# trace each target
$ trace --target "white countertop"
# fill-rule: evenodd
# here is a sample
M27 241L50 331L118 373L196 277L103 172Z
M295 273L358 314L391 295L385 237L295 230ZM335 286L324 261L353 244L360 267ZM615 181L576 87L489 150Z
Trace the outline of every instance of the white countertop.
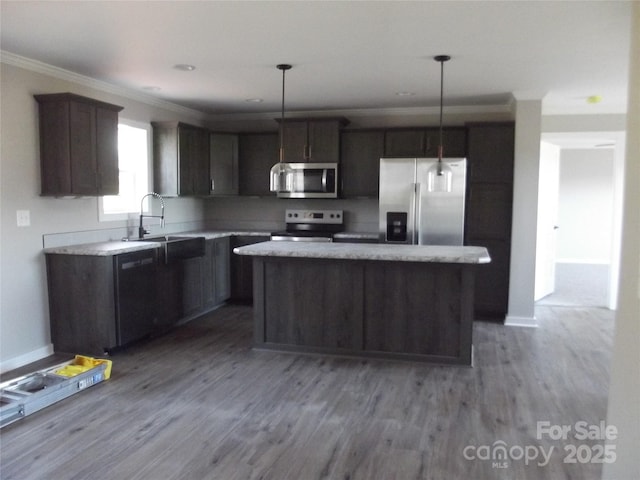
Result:
M350 260L400 261L410 262L455 263L482 264L490 262L490 257L485 247L471 246L404 245L376 244L362 244L319 242L302 242L270 241L235 248L233 252L240 255L309 258L316 258Z

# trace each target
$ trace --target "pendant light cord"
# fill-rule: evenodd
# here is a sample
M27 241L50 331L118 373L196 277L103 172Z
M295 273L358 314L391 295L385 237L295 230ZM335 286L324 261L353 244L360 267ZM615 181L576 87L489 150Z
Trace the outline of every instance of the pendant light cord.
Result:
M440 166L442 162L443 150L443 107L444 85L444 62L448 61L451 57L447 55L439 55L433 58L439 62L441 67L440 78L440 101L439 124L439 135L438 158L438 165Z
M442 60L440 63L441 68L440 83L440 100L439 123L439 137L438 158L439 162L442 162L443 150L443 94L444 90L443 83L443 79L444 63Z
M280 130L281 128L280 143L280 163L284 162L284 137L285 133L284 130L285 108L285 74L286 70L282 68L282 88L281 111L281 123Z
M288 64L280 64L276 67L282 71L282 87L281 110L280 135L280 141L279 162L284 164L284 145L285 127L284 123L285 119L285 72L293 67Z

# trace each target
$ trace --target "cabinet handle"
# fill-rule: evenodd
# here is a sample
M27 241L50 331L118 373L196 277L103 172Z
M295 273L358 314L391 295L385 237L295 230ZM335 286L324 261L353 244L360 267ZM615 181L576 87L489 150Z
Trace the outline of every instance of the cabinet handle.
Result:
M211 178L211 191L213 192L215 189L215 183L213 178Z
M303 151L303 156L306 161L308 161L311 157L311 146L308 144L306 144Z

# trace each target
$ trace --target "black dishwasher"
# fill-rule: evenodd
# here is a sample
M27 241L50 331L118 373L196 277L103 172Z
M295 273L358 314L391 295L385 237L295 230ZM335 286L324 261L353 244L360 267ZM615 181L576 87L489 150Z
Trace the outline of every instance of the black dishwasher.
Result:
M132 341L140 339L152 333L155 327L157 308L156 287L158 256L157 249L148 249L114 256L116 278L115 292L116 300L116 327L117 345L124 345Z

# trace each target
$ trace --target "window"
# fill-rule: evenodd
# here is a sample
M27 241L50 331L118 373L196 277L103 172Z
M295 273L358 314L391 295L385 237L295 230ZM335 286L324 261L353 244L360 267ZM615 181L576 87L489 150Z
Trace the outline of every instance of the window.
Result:
M101 197L99 201L99 221L127 220L131 214L140 214L140 201L144 195L152 190L150 173L151 157L150 152L151 126L147 124L121 119L118 128L119 185L119 195ZM145 204L145 211L149 208Z

